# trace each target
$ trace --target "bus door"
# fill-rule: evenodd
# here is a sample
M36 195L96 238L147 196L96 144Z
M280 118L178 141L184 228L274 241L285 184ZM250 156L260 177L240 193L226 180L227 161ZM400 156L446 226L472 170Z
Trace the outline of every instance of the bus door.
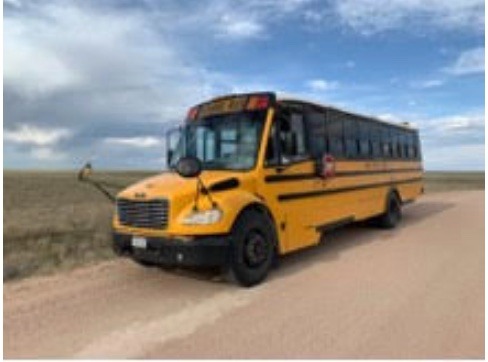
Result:
M304 195L321 187L320 178L315 175L315 162L312 158L307 140L307 132L303 108L297 107L280 107L275 116L267 144L264 171L264 177L261 194L266 196L266 202L272 204L273 209L278 211L276 217L280 218L276 222L283 240L282 251L289 251L317 243L319 236L314 225L314 216L317 212L314 198L310 198Z

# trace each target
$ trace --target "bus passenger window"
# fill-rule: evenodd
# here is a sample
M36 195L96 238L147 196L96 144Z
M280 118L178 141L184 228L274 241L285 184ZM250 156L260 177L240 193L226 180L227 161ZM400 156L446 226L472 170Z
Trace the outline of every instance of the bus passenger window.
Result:
M381 130L381 138L382 150L382 154L384 158L391 158L391 139L389 129L387 126L383 126Z
M344 133L345 145L346 157L351 158L356 158L358 155L359 146L358 139L358 126L356 121L351 119L345 119L344 122Z
M322 112L318 110L312 109L307 112L308 124L310 131L309 133L308 131L310 149L310 153L315 157L321 156L323 153L327 152L326 116L325 112Z
M335 157L342 157L344 154L344 147L343 141L344 137L343 130L343 121L339 118L337 114L333 113L328 121L327 126L329 148L329 152Z
M359 123L359 140L360 138L359 147L359 153L361 158L370 158L371 156L370 134L370 126L367 122L363 121L362 121L360 122Z

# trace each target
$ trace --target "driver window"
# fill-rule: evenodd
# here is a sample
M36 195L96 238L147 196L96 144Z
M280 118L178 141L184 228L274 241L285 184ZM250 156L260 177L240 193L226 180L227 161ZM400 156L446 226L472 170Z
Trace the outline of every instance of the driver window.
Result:
M304 118L302 113L294 112L290 115L280 119L280 136L279 134L282 160L283 163L288 163L302 160L308 158L308 152L306 144Z
M293 112L279 115L272 124L266 148L266 153L265 164L268 166L278 165L281 154L281 163L286 164L307 159L309 155L306 141L305 126L303 114L295 111Z

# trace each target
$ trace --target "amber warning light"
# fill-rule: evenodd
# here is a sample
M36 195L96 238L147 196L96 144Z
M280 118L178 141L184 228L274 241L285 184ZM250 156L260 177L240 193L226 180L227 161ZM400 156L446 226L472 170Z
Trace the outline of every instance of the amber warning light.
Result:
M217 99L199 106L192 107L188 112L187 117L188 120L194 120L220 114L236 113L244 111L253 111L264 110L270 106L270 98L265 95L252 95L250 96L242 96Z

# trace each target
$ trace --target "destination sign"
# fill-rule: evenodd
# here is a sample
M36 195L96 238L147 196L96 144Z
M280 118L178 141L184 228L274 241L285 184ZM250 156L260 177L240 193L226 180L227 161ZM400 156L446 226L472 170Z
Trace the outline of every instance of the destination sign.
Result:
M214 115L241 112L245 110L247 102L248 96L239 96L237 97L233 97L221 99L216 100L209 103L203 104L200 108L198 114L198 118L203 118Z

